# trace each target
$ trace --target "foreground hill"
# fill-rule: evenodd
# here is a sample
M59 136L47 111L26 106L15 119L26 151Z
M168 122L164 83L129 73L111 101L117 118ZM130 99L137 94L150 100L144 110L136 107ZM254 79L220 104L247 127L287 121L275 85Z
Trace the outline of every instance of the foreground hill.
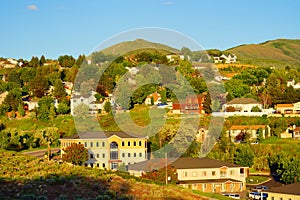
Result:
M248 64L252 64L258 66L267 66L271 67L273 66L277 67L294 66L300 66L300 40L298 39L293 40L289 39L279 39L267 41L263 43L257 44L251 44L234 47L225 51L225 52L229 53L233 53L237 55L238 59L241 63Z
M60 164L53 162L49 162L45 160L23 155L18 153L0 150L0 199L5 196L5 199L39 199L43 200L52 199L110 199L194 199L207 199L192 193L190 190L180 188L173 185L164 186L155 184L151 181L143 180L121 173L115 173L108 171L77 166L72 166L65 164Z
M111 46L103 50L100 51L104 53L104 54L123 55L124 53L129 52L135 49L158 49L162 50L162 49L167 52L179 53L180 52L179 50L163 44L152 42L147 41L142 39L137 39L133 41L128 41L119 43Z

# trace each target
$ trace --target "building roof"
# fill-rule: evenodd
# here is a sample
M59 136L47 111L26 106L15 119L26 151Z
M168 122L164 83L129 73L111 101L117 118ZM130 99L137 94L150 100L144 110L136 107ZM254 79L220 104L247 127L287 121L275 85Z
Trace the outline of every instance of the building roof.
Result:
M189 180L179 181L179 184L190 184L205 183L219 183L234 182L242 183L242 181L232 179L228 179L229 178L225 179L212 179L196 180Z
M236 98L226 103L227 105L238 104L260 104L258 101L252 98Z
M279 193L283 194L300 195L300 189L299 191L300 186L300 182L295 183L291 184L278 187L273 188L265 192Z
M116 136L120 138L146 138L146 136L141 136L131 133L127 133L120 131L100 131L96 132L87 132L74 135L63 138L61 139L102 139L109 138L115 135Z
M290 108L293 108L294 107L293 104L278 104L277 103L276 108L288 108L286 107Z
M229 130L256 130L260 128L265 129L266 125L232 125Z
M228 167L239 167L241 166L235 164L217 160L209 158L177 158L179 159L173 158L168 158L168 165L170 164L176 169L189 169L210 168L220 168L225 166ZM155 158L157 159L153 159L129 165L129 170L146 171L152 171L157 168L160 168L165 166L165 159L163 158Z

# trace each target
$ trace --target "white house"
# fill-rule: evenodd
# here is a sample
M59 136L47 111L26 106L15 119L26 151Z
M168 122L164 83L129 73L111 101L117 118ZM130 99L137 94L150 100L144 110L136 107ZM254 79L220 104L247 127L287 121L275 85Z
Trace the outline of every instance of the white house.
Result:
M232 100L223 105L223 107L224 111L228 112L229 108L234 108L234 111L232 112L241 112L239 113L246 112L251 112L251 111L253 107L258 107L261 111L262 109L262 104L258 102L258 101L252 98L236 98Z
M217 63L223 63L223 62L228 64L229 63L236 63L237 57L235 54L230 54L227 56L224 54L220 55L222 56L214 56L214 62Z

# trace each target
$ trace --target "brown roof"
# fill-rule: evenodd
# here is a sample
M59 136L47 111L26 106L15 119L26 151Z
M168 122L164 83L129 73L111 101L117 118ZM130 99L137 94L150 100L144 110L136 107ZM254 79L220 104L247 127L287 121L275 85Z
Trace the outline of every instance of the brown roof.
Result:
M230 130L256 130L260 128L264 129L266 126L267 125L232 125L230 128Z
M290 108L293 108L294 107L293 104L277 104L276 107L279 108L288 108L286 107Z
M265 192L279 193L284 194L286 194L299 195L300 197L300 182L295 183L291 184L278 187L273 188Z
M252 98L236 98L226 103L227 105L238 104L258 104L260 103L256 100Z
M227 167L239 167L241 166L231 163L222 161L209 158L177 158L179 159L173 158L168 158L168 163L171 163L172 166L177 169L189 169L210 168L218 168L226 166ZM165 159L163 158L155 158L157 159L153 159L129 165L129 170L147 171L151 171L156 168L160 167L164 167L165 163Z
M102 132L98 131L100 132L87 132L74 135L63 138L61 139L100 139L112 137L113 135L117 136L121 138L146 138L143 136L139 136L132 133L127 133L119 131L106 131Z

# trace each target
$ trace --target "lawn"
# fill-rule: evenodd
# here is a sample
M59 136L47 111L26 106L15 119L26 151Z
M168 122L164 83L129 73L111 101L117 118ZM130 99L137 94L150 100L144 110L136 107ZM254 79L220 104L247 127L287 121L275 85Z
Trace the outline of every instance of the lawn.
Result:
M250 176L246 178L246 183L249 184L259 184L264 182L268 180L269 179L270 179L269 177L261 176Z

